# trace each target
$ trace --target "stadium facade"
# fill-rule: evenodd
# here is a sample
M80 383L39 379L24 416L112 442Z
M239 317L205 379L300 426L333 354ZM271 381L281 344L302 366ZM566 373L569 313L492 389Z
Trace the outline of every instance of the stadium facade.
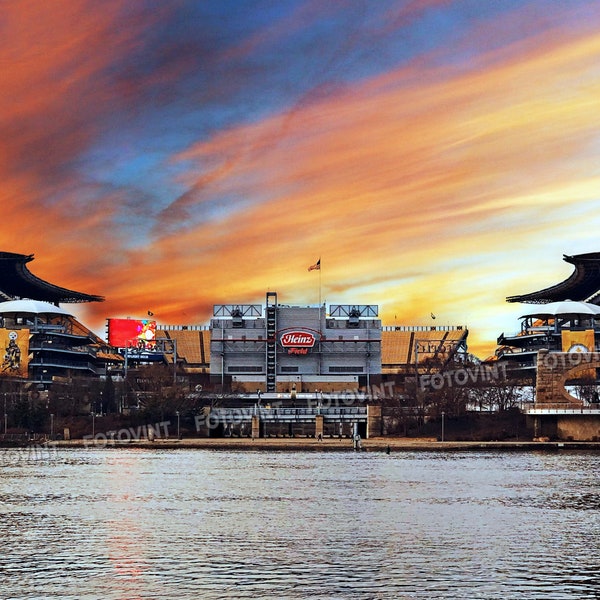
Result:
M101 302L103 297L79 292L54 285L35 276L26 267L33 259L33 255L0 252L0 342L4 351L0 368L0 377L36 385L36 389L43 390L59 379L68 380L75 376L100 377L112 366L123 360L111 351L103 340L76 320L69 311L59 306L62 303Z
M264 394L290 401L292 410L306 410L293 405L294 400L322 398L328 392L370 390L392 381L399 384L394 394L401 393L408 381L418 382L420 376L450 368L467 355L468 329L459 325L384 326L377 305L341 304L302 306L280 303L276 292L267 291L264 304L216 304L209 325L159 325L152 319L107 319L109 336L105 342L82 324L61 304L103 301L102 297L66 289L37 278L26 268L34 256L2 252L0 256L0 341L3 345L0 380L5 397L18 398L25 389L32 400L55 388L65 390L77 379L87 380L120 378L124 397L140 399L127 370L159 361L173 368L171 383L225 397L247 398L250 402ZM508 302L523 302L533 304L521 317L521 330L515 334L501 333L493 361L503 361L522 384L536 385L535 404L525 412L535 419L535 429L559 439L600 440L598 390L600 366L600 252L564 257L576 269L565 281L539 291L507 298ZM363 416L367 432L380 429L381 413ZM342 419L341 413L327 416L317 410L316 417ZM581 386L577 398L569 394L572 386ZM326 422L322 422L319 431L327 431Z
M534 292L507 298L509 302L529 302L535 306L526 310L521 318L521 330L513 335L501 334L498 339L498 347L494 359L510 365L510 372L521 381L528 379L536 387L534 404L524 410L533 423L534 439L543 440L553 439L587 441L600 441L600 404L599 400L600 344L600 253L589 253L564 257L564 260L575 267L571 276L559 284Z
M562 282L550 287L534 292L507 297L507 301L513 303L519 302L534 305L524 309L520 324L520 330L515 333L501 333L497 340L498 345L494 359L505 361L510 367L510 372L520 376L529 376L535 378L539 350L554 352L592 352L600 350L600 317L596 313L600 312L600 253L588 253L563 257L566 262L575 266L572 275Z
M279 304L276 292L267 292L264 311L260 305L216 305L211 323L210 365L211 378L215 381L228 376L236 390L280 392L293 390L306 391L316 388L330 390L369 386L373 378L379 379L381 374L381 322L378 318L378 307L373 305L331 305L328 315L324 306L306 307Z
M264 306L259 304L237 304L215 305L209 327L157 325L157 337L175 341L180 372L209 375L210 385L225 392L242 393L331 392L376 386L386 381L415 375L416 367L434 359L440 363L450 360L454 355L467 353L468 329L464 326L384 326L379 318L377 305L340 305L303 306L279 303L277 292L267 292Z

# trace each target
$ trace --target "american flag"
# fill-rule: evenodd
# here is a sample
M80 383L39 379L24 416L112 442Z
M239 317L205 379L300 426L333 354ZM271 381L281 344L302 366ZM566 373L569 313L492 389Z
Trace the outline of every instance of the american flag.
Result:
M308 271L316 270L320 270L320 258L315 264L311 265L308 269Z

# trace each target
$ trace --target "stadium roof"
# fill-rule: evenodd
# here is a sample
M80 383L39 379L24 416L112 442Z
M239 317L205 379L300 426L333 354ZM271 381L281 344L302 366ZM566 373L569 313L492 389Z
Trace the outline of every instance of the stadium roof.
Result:
M17 300L2 302L0 302L0 315L7 314L36 314L59 315L63 315L72 316L67 311L62 308L50 303L42 301L26 299L27 300Z
M564 255L563 260L574 265L575 270L571 276L562 282L553 286L539 291L521 295L507 297L507 302L523 302L541 304L564 300L583 301L587 300L596 303L597 297L600 290L600 252L590 253L570 256Z
M35 256L4 252L0 252L0 299L8 300L25 299L39 300L56 304L61 303L96 302L105 300L102 296L92 295L74 291L54 285L35 276L28 270L26 264L32 261Z

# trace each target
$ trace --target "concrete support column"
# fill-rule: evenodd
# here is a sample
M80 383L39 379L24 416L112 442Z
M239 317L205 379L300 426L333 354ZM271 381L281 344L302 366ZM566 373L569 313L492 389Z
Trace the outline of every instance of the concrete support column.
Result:
M251 425L251 435L252 439L259 438L260 436L260 419L258 415L254 415L252 416Z
M382 435L382 409L381 405L371 405L371 404L367 406L367 415L366 438L376 437Z
M322 439L324 430L324 419L323 415L316 415L315 418L315 438L318 439Z

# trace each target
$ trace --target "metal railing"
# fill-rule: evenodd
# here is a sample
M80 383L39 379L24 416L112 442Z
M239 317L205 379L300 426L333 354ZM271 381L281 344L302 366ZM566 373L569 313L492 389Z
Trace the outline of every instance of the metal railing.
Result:
M600 405L596 404L594 405L577 407L570 403L554 403L542 406L535 406L527 408L523 411L527 414L532 415L571 414L585 414L600 415Z
M235 422L245 421L250 422L253 416L258 416L261 421L282 422L313 422L317 415L323 416L325 422L352 422L367 421L367 407L332 407L324 408L320 407L302 408L268 408L254 405L254 407L211 408L211 416L226 423L230 421Z

